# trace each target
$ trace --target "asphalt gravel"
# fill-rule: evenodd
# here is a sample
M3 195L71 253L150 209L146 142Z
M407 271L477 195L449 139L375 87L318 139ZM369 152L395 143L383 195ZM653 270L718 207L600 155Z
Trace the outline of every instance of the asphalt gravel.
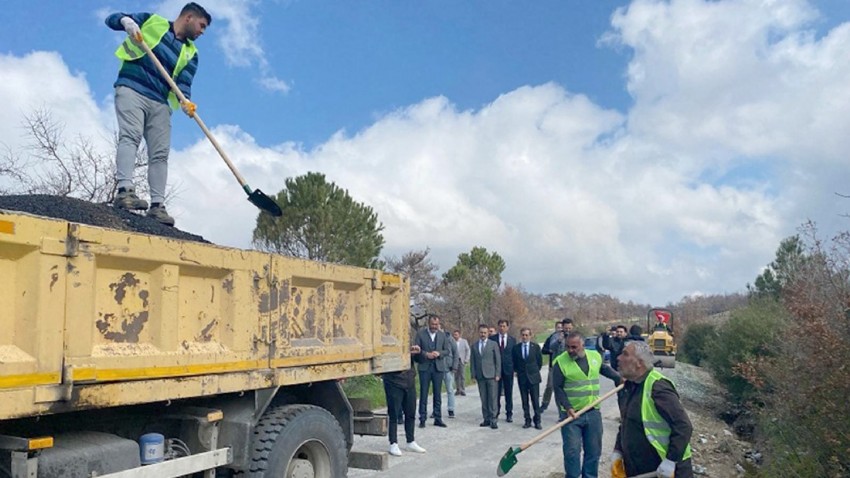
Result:
M3 210L20 212L94 226L189 241L210 243L201 236L180 230L174 227L164 225L153 219L143 216L144 212L136 213L112 207L108 204L95 203L70 197L47 195L0 195L0 215Z

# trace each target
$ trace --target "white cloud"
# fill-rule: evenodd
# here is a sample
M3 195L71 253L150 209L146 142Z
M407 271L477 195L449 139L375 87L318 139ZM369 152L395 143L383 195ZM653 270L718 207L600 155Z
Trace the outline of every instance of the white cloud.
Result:
M4 109L4 114L0 116L0 143L13 150L18 150L28 142L23 124L25 117L30 116L37 110L49 111L52 118L62 127L66 138L72 139L82 134L101 146L110 145L112 113L110 104L101 109L92 98L92 94L84 74L70 71L59 53L39 51L20 56L0 54L0 102Z
M500 253L507 260L506 280L539 292L588 291L663 304L689 294L740 290L771 260L779 241L809 217L823 226L840 227L838 215L849 208L833 194L849 182L843 157L849 149L850 95L844 84L850 75L850 25L844 23L819 37L806 29L817 13L801 0L751 1L637 0L613 16L611 40L634 52L628 67L627 85L635 102L628 111L607 110L555 84L522 87L506 93L478 110L461 111L446 97L429 98L379 118L374 124L352 135L340 132L309 152L292 143L263 146L235 125L218 125L212 130L251 186L272 195L282 188L285 178L317 170L375 209L386 227L387 255L430 246L443 270L453 265L458 254L479 245ZM200 234L221 245L248 247L258 213L210 145L205 140L172 154L171 179L183 192L170 207L181 229ZM102 130L108 123L92 99L83 76L70 73L56 54L36 53L21 58L0 56L0 100L16 106L45 96L65 114L81 118L74 127ZM11 136L8 116L0 119L2 142ZM41 78L50 78L49 84L30 87Z
M290 85L274 76L272 72L273 68L267 59L260 33L260 17L253 11L259 4L259 0L207 0L202 3L214 20L206 33L217 38L218 47L229 65L244 68L256 68L258 76L257 83L266 90L286 94L290 89ZM155 11L174 19L185 4L185 0L166 0Z
M273 76L265 76L256 81L265 89L269 91L274 92L287 93L291 88L289 84L285 81Z

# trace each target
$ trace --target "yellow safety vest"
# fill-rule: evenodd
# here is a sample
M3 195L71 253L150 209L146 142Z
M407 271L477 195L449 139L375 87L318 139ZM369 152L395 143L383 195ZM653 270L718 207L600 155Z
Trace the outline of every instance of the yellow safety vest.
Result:
M153 50L161 41L163 37L168 31L170 27L170 22L165 18L159 15L154 14L146 21L140 27L144 42ZM116 50L115 55L123 61L134 61L144 57L145 51L139 46L128 36ZM197 53L197 49L193 42L187 39L183 44L172 75L172 79L176 79L183 70ZM173 92L169 92L168 101L171 108L175 110L179 108L179 102L176 96Z
M603 361L601 355L595 350L586 350L586 356L588 363L588 374L584 373L575 361L566 353L561 353L553 363L558 364L564 378L564 384L563 388L571 404L576 411L590 404L599 397L599 379L600 371Z
M647 376L644 383L641 406L641 416L645 434L649 442L655 449L662 460L666 459L671 431L669 424L663 418L658 411L652 398L652 388L655 382L659 380L666 380L675 387L672 381L656 370L654 368ZM682 458L684 460L691 457L691 446L688 444Z

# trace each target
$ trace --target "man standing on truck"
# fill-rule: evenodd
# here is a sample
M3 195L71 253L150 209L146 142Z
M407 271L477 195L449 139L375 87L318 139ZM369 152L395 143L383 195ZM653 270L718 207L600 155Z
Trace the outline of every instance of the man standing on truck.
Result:
M655 471L658 477L669 478L693 478L690 441L693 429L691 423L681 403L673 383L653 367L654 356L647 342L633 341L626 345L620 357L620 372L626 381L623 398L620 403L621 422L611 459L613 478L623 478Z
M197 3L192 2L185 5L174 23L154 13L115 13L106 18L106 24L114 30L127 32L128 37L114 54L122 61L115 86L115 107L119 131L116 159L116 179L118 190L113 202L113 206L127 210L147 210L147 216L172 227L175 221L166 211L164 204L167 178L171 130L171 110L180 107L190 117L194 116L196 105L190 101L192 82L198 67L198 52L194 42L212 22L211 15ZM136 153L144 136L148 152L148 179L151 202L150 206L136 195L133 179ZM172 77L187 100L180 104L164 78L140 46L142 42L146 43Z
M441 398L442 382L448 367L443 357L451 354L449 339L440 329L440 318L435 315L431 315L428 320L428 326L421 329L417 332L415 339L415 345L419 346L421 353L417 355L418 371L420 384L419 411L419 427L424 429L427 418L427 401L429 393L429 389L433 384L433 403L434 425L440 427L448 426L443 422L441 412Z

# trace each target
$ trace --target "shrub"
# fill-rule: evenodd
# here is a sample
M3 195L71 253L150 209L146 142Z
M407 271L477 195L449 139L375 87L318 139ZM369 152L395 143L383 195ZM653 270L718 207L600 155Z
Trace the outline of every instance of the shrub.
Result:
M834 478L850 476L850 409L847 405L847 398L850 394L850 348L847 343L847 332L850 326L850 233L840 234L827 246L816 239L811 225L808 225L807 260L797 267L792 280L783 287L781 297L784 305L796 319L787 331L781 344L780 355L773 359L753 364L756 374L764 378L761 396L765 406L760 411L758 434L765 450L766 463L759 476L779 476L793 478L823 477Z
M717 328L715 324L704 322L689 324L682 338L679 348L680 353L678 358L685 362L698 366L700 366L706 356L709 344L714 341L717 335Z
M728 391L732 399L740 403L754 400L761 378L753 375L752 370L746 366L751 362L778 355L780 342L789 323L789 315L779 302L768 299L754 300L747 307L732 312L730 319L718 328L716 336L705 348L705 357L713 374Z

